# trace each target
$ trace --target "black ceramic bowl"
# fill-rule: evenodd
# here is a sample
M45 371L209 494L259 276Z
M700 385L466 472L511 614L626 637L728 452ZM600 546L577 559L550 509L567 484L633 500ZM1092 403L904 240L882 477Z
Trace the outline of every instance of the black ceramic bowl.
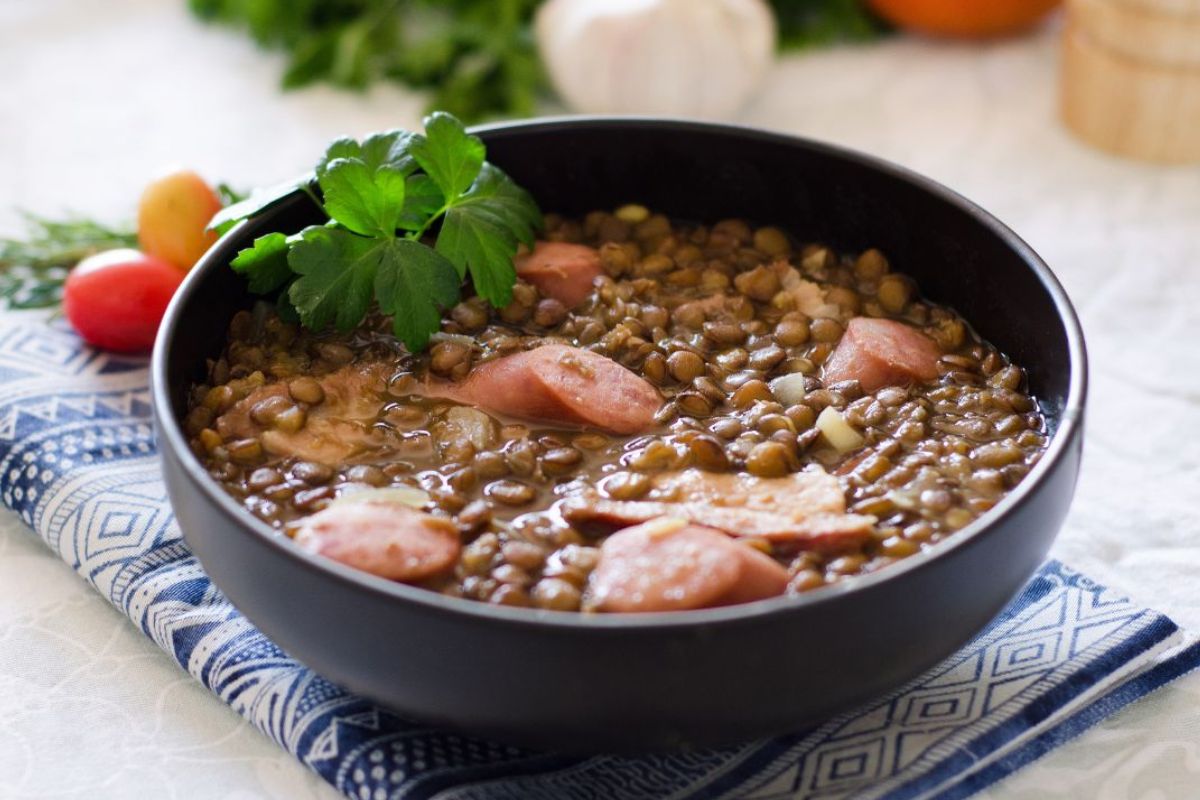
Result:
M250 620L287 651L329 679L414 718L517 742L558 749L659 749L727 742L797 729L902 683L951 653L996 615L1041 563L1068 510L1079 466L1085 385L1084 343L1076 316L1060 285L1040 258L1012 232L981 209L928 179L873 158L792 137L733 127L653 120L563 119L481 128L490 159L532 192L543 208L572 215L635 201L679 218L710 221L737 215L851 252L877 246L932 299L953 306L989 340L1027 369L1031 389L1044 405L1053 437L1041 462L1006 500L955 536L890 568L799 596L710 610L636 615L584 615L496 607L402 586L306 553L244 510L205 474L181 430L189 384L203 379L205 359L219 353L231 315L254 301L227 264L235 252L264 230L294 231L314 220L311 203L300 192L221 239L191 274L168 309L153 358L153 395L166 483L185 538L215 582Z

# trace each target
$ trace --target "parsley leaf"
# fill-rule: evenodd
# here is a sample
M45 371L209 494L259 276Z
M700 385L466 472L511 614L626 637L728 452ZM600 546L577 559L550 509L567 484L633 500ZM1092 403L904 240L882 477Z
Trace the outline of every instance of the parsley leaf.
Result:
M412 143L410 149L413 156L423 170L437 184L448 204L468 190L479 174L485 157L485 147L478 137L467 134L462 123L452 116L443 112L436 112L425 119L426 137Z
M424 135L390 130L362 140L339 139L329 145L315 170L320 199L309 182L301 183L330 219L325 225L310 227L291 237L279 232L259 237L231 261L232 269L247 277L251 291L263 294L280 292L276 306L312 330L332 325L345 332L360 324L373 304L392 319L395 334L413 353L423 348L441 324L442 313L459 299L463 279L469 275L478 294L498 307L510 303L516 276L512 261L519 243L533 244L534 232L543 223L536 202L503 172L487 162L484 144L451 115L437 112L426 119ZM437 232L432 246L424 240L431 231Z
M332 322L341 330L348 330L362 320L373 292L381 311L392 316L395 334L414 352L424 348L431 333L439 327L442 311L458 301L460 281L452 265L433 249L413 240L364 238L336 228L314 227L305 231L300 242L292 248L287 261L300 276L289 288L288 297L305 326L320 329Z
M283 85L290 88L322 81L357 89L382 81L393 81L429 91L429 108L447 109L465 119L530 116L535 112L535 103L547 85L532 33L532 16L542 0L341 0L337 2L282 0L188 0L193 13L202 19L232 25L246 31L259 45L284 51L286 63Z
M541 215L530 196L497 167L487 164L483 168L471 189L455 201L447 211L437 239L436 249L450 260L463 276L469 270L477 293L496 307L507 305L511 300L516 276L512 261L519 243L533 246L534 232L541 224Z
M871 12L868 5L856 0L772 0L777 21L780 50L790 50L823 46L841 42L865 41L877 38L888 30L887 25Z
M316 168L317 177L322 178L325 171L333 161L340 159L357 159L373 170L386 166L392 167L407 175L415 169L416 165L409 152L409 148L414 139L420 139L420 135L402 130L391 130L370 135L361 143L349 138L340 138L331 143Z
M288 62L282 84L290 88L321 81L359 89L381 81L397 81L429 92L430 108L445 109L466 120L499 117L517 118L534 115L538 100L549 92L546 71L538 56L534 32L534 16L544 0L341 0L334 2L283 0L188 0L193 13L202 19L233 25L247 31L260 46L282 50ZM777 20L780 50L878 38L889 30L861 0L769 0Z
M308 175L297 179L284 182L271 187L252 191L249 196L224 207L213 216L206 229L213 230L222 235L242 220L255 216L287 199L299 187L307 186L309 179Z
M358 236L346 230L313 225L302 232L299 239L289 250L287 259L290 269L299 275L288 291L289 298L297 310L304 326L318 331L333 323L340 331L348 331L361 322L367 311L373 295L374 280L381 255L379 250L388 243L371 238Z
M324 207L330 217L355 233L367 236L392 236L397 228L405 200L405 175L393 167L385 165L373 170L363 161L356 158L339 158L328 164L318 180L324 196Z
M428 175L417 173L409 176L406 180L406 191L405 208L400 218L399 227L407 231L423 231L429 219L441 209L443 202L442 192Z
M276 301L276 311L281 321L292 324L298 324L301 322L299 314L289 297L290 287L290 283L284 290L280 292Z
M418 351L426 347L430 334L440 327L441 312L456 303L459 297L461 281L452 264L436 251L413 240L399 239L390 243L382 253L375 282L376 295L381 311L392 316L394 333L413 351Z
M279 288L293 276L287 260L289 243L288 237L281 233L271 233L256 239L251 248L241 250L229 264L235 271L247 277L250 291L259 294L267 294Z

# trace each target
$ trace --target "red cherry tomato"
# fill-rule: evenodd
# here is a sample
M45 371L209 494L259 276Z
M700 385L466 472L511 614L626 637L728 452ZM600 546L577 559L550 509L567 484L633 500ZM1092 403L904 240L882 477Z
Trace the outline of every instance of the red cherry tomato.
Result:
M152 347L158 327L169 301L185 276L185 272L161 259L130 249L119 249L96 254L81 261L65 280L63 306L65 315L75 329L88 343L101 348L123 352L146 352Z

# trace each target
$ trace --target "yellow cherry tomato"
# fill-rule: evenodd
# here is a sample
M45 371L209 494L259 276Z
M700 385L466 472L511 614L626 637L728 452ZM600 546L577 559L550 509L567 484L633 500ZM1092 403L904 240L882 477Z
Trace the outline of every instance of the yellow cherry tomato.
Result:
M151 182L144 190L138 208L138 241L142 251L187 270L193 266L218 237L216 233L206 230L206 226L222 205L216 193L199 175L189 170L178 170Z

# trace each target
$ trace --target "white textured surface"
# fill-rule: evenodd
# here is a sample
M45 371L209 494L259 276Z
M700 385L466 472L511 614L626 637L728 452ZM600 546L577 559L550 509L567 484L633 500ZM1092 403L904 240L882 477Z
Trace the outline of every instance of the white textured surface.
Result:
M979 48L897 39L882 45L790 58L775 70L766 90L741 121L827 139L890 158L941 180L997 214L1036 247L1059 274L1083 316L1093 367L1085 464L1076 504L1054 553L1101 581L1126 588L1194 630L1200 630L1200 350L1193 332L1200 321L1200 168L1164 169L1119 162L1084 149L1056 123L1054 104L1056 38L1050 31L1031 39ZM386 88L361 96L320 89L282 96L274 90L280 63L234 35L197 26L176 2L145 0L0 0L0 232L16 231L16 206L50 214L73 209L113 219L128 216L143 182L165 164L182 163L239 185L267 184L300 171L333 135L417 123L420 101L401 91ZM146 797L245 800L252 798L332 798L332 792L191 681L6 512L0 518L0 798ZM1187 798L1200 786L1200 676L1191 676L1129 709L987 793L987 798Z

